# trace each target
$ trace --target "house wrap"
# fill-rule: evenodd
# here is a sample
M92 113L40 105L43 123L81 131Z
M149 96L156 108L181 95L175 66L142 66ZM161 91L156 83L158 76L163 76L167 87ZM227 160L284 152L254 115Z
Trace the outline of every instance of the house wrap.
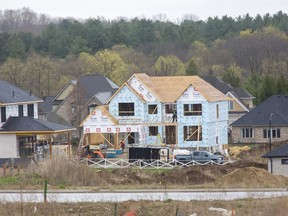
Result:
M126 134L130 138L125 140L127 144L138 144L146 146L157 145L165 145L180 148L203 149L213 151L220 150L222 146L228 143L227 133L228 127L228 103L229 99L222 93L204 80L197 76L173 76L151 77L146 74L135 74L117 90L117 91L109 100L106 106L97 106L93 111L82 123L84 134L97 133L111 133L118 136L112 136L111 143L115 145L119 142L118 134Z

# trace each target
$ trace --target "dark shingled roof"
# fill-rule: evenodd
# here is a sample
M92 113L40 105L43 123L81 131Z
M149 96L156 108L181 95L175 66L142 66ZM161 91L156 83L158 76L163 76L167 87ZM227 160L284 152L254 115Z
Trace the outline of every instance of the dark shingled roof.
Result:
M102 75L83 75L77 82L77 86L84 95L84 96L86 99L90 99L92 97L96 94L102 92L112 92L112 93L116 92L119 87L114 83L106 77Z
M277 157L288 157L288 144L284 144L286 145L283 145L280 147L262 156L262 157L266 158Z
M24 102L28 102L41 101L41 99L27 92L20 88L6 81L2 80L0 80L0 93L1 91L0 98L0 104L19 103Z
M249 93L246 89L238 87L233 87L229 84L225 82L221 79L219 77L213 76L201 76L202 79L209 83L224 94L226 94L229 92L233 92L233 95L240 99L256 98L254 96Z
M233 128L233 126L268 126L271 113L273 113L271 120L271 125L274 126L288 126L288 96L280 95L274 95L269 98L257 106L248 113L243 116L231 124Z
M46 121L38 119L35 119L31 117L10 117L7 121L2 127L0 131L0 132L17 131L17 132L21 131L25 132L26 131L33 131L38 132L36 131L53 132L68 131L75 130L75 128L59 124Z

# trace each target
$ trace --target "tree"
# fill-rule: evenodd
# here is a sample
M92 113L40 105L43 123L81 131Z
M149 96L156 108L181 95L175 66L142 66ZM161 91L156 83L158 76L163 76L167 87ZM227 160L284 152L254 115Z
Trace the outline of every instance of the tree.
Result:
M10 36L7 43L8 43L7 45L8 49L9 57L16 58L24 58L25 56L25 45L22 39L18 35L14 33L15 34L10 35Z
M0 68L1 74L2 79L6 80L21 88L24 88L26 85L27 80L28 82L29 76L27 76L27 71L24 64L23 63L20 59L10 58L8 58L5 62Z
M182 61L180 60L175 56L172 55L167 57L160 56L157 60L155 64L155 71L157 76L165 76L180 75L184 75L186 74L185 67Z
M97 67L97 63L95 58L94 56L84 52L79 55L79 59L81 70L83 74L93 74L98 73Z
M35 54L28 57L27 69L29 73L29 75L34 77L35 78L30 80L30 86L34 88L36 95L41 96L47 95L50 96L51 91L51 87L52 81L51 83L51 78L53 71L53 67L49 59L45 57L43 57Z
M95 54L96 64L97 71L101 74L106 76L118 85L120 85L124 82L123 77L125 77L125 73L127 72L127 66L120 55L118 53L108 50L102 50L104 51L100 51Z
M189 62L189 63L186 70L186 75L198 75L198 71L197 66L192 58Z
M240 87L240 80L241 72L241 68L234 64L225 69L224 73L222 75L222 80L228 83L234 87Z

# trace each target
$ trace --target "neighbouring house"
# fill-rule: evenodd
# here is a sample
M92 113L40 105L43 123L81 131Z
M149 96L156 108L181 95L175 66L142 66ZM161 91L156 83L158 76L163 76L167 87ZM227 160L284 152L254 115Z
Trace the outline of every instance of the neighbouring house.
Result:
M0 80L0 147L1 145L0 154L0 159L3 160L12 158L16 158L33 156L35 149L38 145L51 144L53 140L53 136L59 134L67 133L68 138L71 131L75 130L75 128L38 119L38 107L42 100L32 94L25 91L3 80ZM52 149L52 145L50 145L51 149Z
M56 96L45 96L42 98L43 102L39 103L38 110L38 118L43 120L69 126L72 126L71 123L68 122L60 116L54 112L52 110L52 102L55 97Z
M266 100L257 106L249 112L231 124L232 128L232 137L233 143L242 143L246 144L261 143L270 143L270 134L271 136L272 142L278 142L288 140L288 96L284 95L275 95L270 97Z
M221 150L223 146L228 143L227 128L228 130L228 103L229 99L224 94L202 79L197 76L173 76L151 77L143 73L135 74L119 88L117 92L110 98L106 106L98 106L92 112L81 124L84 133L83 140L84 144L93 144L90 136L93 134L100 134L104 140L110 146L117 148L120 141L122 140L127 144L133 145L137 144L147 146L163 145L175 148L203 149L211 151Z
M78 128L80 123L84 120L93 109L97 106L106 104L109 99L117 90L118 86L109 79L103 75L84 75L76 81L74 80L68 82L65 86L52 101L52 111L54 112L76 127Z
M265 158L268 158L268 171L276 175L280 175L287 176L288 178L288 144L285 144L278 148L273 150L266 154L261 157Z
M205 80L205 81L209 83L224 94L231 99L229 102L228 111L229 109L229 119L228 123L229 125L244 115L248 112L253 108L254 108L253 99L255 99L256 98L245 89L241 87L233 87L229 84L225 82L220 78L215 76L202 76L201 78Z

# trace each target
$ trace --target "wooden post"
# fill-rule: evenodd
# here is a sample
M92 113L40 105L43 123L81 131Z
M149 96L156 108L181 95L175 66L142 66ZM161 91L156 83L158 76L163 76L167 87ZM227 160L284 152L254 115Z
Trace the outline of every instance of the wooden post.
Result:
M72 133L68 132L68 155L69 161L71 158L71 134Z
M53 138L51 133L50 138L50 150L49 148L50 152L50 159L52 159L52 154L53 154L52 150L52 146Z

